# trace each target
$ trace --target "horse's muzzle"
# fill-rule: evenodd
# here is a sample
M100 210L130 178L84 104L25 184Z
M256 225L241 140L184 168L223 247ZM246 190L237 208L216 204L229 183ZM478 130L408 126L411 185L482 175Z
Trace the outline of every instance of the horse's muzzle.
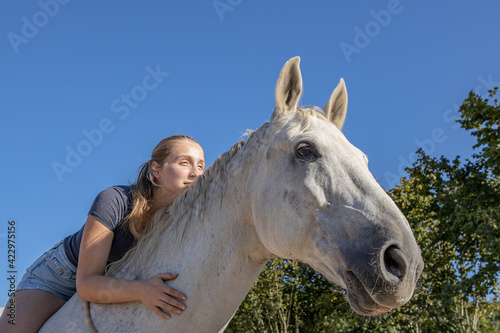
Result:
M346 271L345 279L348 293L348 299L352 307L357 313L367 316L371 316L386 312L392 309L406 304L410 299L413 294L416 283L423 269L423 262L420 255L416 257L411 257L404 254L397 245L391 245L382 250L379 254L376 259L369 260L366 264Z

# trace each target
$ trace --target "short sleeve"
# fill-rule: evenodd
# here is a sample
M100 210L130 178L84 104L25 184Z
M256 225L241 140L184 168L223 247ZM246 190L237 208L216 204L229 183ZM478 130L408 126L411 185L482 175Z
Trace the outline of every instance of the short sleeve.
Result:
M125 187L113 186L108 188L107 188L100 192L94 201L89 211L88 215L92 216L113 232L127 214L129 205L128 201L127 190Z

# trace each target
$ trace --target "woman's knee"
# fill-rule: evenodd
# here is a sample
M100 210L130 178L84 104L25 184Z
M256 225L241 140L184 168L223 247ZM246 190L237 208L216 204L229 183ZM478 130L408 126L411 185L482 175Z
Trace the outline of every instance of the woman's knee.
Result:
M42 290L24 290L17 291L15 296L11 297L8 302L0 320L0 332L4 333L23 332L37 332L46 321L60 308L65 304L65 300L49 292Z

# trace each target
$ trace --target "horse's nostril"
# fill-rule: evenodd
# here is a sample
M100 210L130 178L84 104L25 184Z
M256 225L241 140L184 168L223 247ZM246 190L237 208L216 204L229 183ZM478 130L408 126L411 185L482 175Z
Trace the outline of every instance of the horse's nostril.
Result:
M402 279L405 273L406 269L406 262L404 257L402 253L396 246L392 245L393 246L388 247L385 252L383 257L384 261L384 266L386 271L396 277L400 280Z

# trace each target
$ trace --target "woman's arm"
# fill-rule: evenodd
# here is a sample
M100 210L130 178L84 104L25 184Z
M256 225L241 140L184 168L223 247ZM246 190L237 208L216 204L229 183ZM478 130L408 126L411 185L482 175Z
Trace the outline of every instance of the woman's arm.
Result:
M147 281L137 281L120 279L103 276L113 239L114 233L93 217L89 215L85 225L81 243L78 264L76 282L77 293L82 300L97 303L118 303L134 301L140 301L160 316L164 318L170 318L169 312L179 314L185 309L185 304L179 300L186 300L185 295L166 285L164 281L176 279L177 274L163 273L158 274Z

